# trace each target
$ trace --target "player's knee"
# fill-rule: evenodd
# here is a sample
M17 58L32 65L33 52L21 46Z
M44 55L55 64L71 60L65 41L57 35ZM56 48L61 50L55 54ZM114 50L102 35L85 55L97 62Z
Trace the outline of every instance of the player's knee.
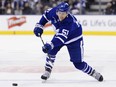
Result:
M55 55L48 54L47 56L51 58L55 58L57 56Z
M53 63L55 60L56 56L54 55L49 55L51 54L47 55L46 60L47 61L51 61Z
M74 65L77 69L81 70L85 67L86 63L87 62L79 62L77 63L73 62Z

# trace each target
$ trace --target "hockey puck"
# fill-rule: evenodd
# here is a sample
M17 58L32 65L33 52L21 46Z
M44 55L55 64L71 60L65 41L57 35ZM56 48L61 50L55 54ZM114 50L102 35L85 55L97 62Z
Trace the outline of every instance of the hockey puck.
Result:
M11 84L14 86L18 86L18 84L16 83Z

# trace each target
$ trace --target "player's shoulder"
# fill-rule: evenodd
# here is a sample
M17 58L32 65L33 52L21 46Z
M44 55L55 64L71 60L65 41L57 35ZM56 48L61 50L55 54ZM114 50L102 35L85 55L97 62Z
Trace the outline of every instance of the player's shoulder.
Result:
M71 20L69 21L70 23L71 28L74 28L81 25L79 22L79 21L73 14L69 14L68 20Z
M67 19L66 17L65 22L69 28L70 25L70 27L74 24L76 23L76 19L72 14L68 14Z
M69 19L72 19L72 21L77 21L76 17L72 14L70 12L69 14Z
M56 7L52 8L50 8L46 10L45 9L45 14L49 14L52 15L56 14Z
M50 19L56 15L56 8L50 8L46 10L45 10L44 14L48 20L52 20Z

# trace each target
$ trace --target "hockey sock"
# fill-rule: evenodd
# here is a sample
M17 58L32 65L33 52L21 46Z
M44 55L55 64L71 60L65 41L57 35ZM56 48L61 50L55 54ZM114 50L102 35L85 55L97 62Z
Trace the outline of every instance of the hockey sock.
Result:
M84 73L88 73L87 74L91 75L91 74L93 70L94 69L85 62L80 62L78 63L73 63L76 68L84 72Z
M54 63L55 59L55 55L47 55L46 60L45 68L48 72L48 70L52 70Z

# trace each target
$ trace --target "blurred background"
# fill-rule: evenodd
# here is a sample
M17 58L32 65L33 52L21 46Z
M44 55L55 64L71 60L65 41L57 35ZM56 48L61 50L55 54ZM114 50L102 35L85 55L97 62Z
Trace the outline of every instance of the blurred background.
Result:
M39 15L43 14L43 12L47 9L55 6L61 2L64 1L68 2L70 5L71 13L77 15L108 15L110 14L115 15L116 13L116 0L0 0L0 15Z
M36 23L37 22L38 22L45 10L46 10L55 6L63 1L68 2L70 5L70 12L75 15L75 16L82 25L83 26L83 30L85 35L116 35L116 28L115 30L116 24L116 4L116 0L0 0L0 33L1 35L10 34L24 34L28 35L33 34L33 30ZM44 34L54 34L50 23L49 23L44 27L47 28Z

